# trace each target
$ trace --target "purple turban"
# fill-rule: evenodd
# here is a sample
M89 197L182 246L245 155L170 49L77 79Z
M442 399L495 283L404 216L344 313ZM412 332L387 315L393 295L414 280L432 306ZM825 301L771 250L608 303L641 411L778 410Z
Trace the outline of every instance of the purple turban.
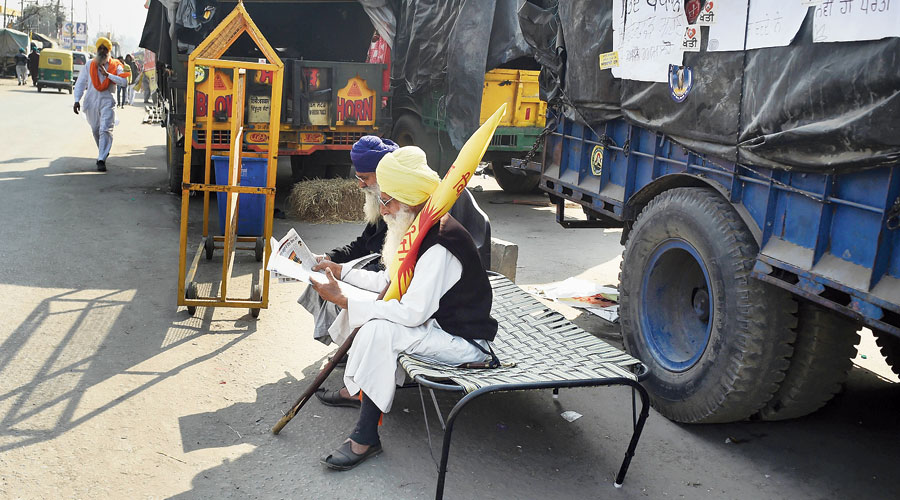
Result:
M350 153L351 160L356 171L362 173L370 173L375 172L377 166L382 157L388 153L395 151L399 146L391 140L386 139L382 139L376 136L368 135L360 138L353 146Z

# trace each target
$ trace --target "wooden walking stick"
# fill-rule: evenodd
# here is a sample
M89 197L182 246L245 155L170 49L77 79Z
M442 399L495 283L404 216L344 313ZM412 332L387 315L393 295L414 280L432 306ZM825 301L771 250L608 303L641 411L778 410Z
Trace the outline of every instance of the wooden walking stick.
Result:
M399 300L407 290L411 282L420 246L426 234L450 209L472 177L489 144L490 140L500 121L505 114L507 105L505 103L476 130L463 146L457 158L416 217L400 244L391 269L391 279L389 285L379 296L379 300ZM355 328L336 353L287 414L282 417L272 430L275 435L290 421L312 396L334 369L337 363L348 351L359 329Z
M325 365L318 375L291 408L277 423L272 429L272 433L277 435L284 426L293 418L331 374L339 361L348 352L359 329L357 326L351 333L345 341L340 346L329 362ZM378 301L383 298L387 290L386 288L378 295Z

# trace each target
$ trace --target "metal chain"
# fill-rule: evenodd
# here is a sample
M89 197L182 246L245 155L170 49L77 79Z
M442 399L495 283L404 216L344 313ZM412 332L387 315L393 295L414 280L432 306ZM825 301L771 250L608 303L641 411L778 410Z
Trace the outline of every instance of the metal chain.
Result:
M900 228L900 196L894 202L890 209L886 213L887 218L886 221L887 228L890 230L895 230Z
M524 158L525 162L531 161L542 147L547 135L549 135L552 131L550 127L546 126L541 132L535 140L531 147L531 148Z

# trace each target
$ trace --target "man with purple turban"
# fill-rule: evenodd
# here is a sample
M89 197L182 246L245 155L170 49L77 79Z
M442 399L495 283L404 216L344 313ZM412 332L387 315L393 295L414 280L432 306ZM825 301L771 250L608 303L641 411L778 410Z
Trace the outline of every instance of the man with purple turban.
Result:
M372 271L378 271L382 269L381 261L378 257L384 244L387 227L380 213L379 191L375 174L375 169L382 157L398 148L393 141L375 136L363 136L353 146L350 154L356 177L365 196L364 209L366 225L361 235L349 244L335 249L319 258L342 264L372 255L370 260L360 263L362 268ZM327 331L340 311L338 307L323 300L310 286L297 301L314 316L314 338L327 345L332 342Z

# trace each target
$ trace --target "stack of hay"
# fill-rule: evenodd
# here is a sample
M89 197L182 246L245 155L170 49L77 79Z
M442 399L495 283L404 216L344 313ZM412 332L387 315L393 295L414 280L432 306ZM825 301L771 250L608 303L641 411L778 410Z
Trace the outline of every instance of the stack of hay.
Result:
M363 210L364 196L355 180L341 179L315 179L296 183L293 188L288 199L288 204L292 212L292 216L302 221L314 223L333 223L358 222L363 220Z

